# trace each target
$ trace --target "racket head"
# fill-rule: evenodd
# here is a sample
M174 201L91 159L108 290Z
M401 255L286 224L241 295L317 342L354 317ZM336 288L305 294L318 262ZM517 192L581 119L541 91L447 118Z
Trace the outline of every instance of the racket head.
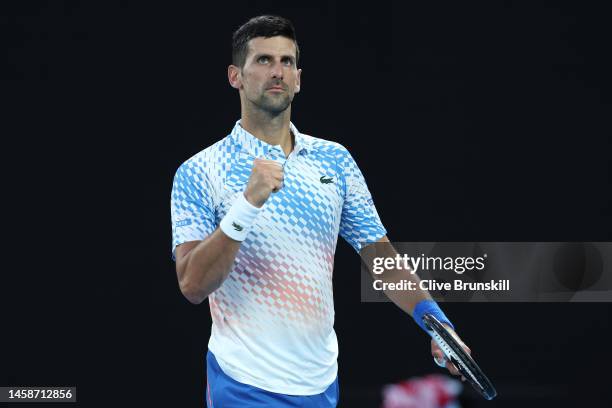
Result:
M476 363L472 357L465 351L461 345L447 329L442 324L437 318L430 314L425 314L422 319L425 325L430 331L431 336L438 344L448 360L453 363L458 370L466 379L485 399L490 400L496 396L497 392L492 383Z

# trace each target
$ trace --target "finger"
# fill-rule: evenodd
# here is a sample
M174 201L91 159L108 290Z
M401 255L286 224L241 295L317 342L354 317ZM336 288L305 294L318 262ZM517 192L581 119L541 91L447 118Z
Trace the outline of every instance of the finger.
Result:
M453 363L449 361L447 361L446 367L451 374L456 376L460 375L460 373L459 371Z
M271 160L264 160L266 159L262 160L262 161L264 165L276 168L283 168L283 164L277 161Z
M274 170L270 172L271 175L276 178L283 178L284 176L284 171L283 173L282 169L278 170L274 169Z
M434 356L434 361L439 367L444 368L446 367L446 358L444 357L440 357Z
M271 184L272 190L273 192L277 192L284 187L284 181L283 179L277 180L279 179L274 179Z
M432 355L438 360L446 359L445 358L445 356L443 352L439 349L438 350L432 351Z
M274 183L272 190L273 193L275 193L282 189L283 185L282 181Z
M443 352L440 348L438 344L433 340L431 342L431 351L432 355L434 358L435 363L441 367L444 368L446 363L446 358Z
M283 164L276 161L266 159L262 158L257 158L253 160L253 166L256 167L264 168L269 169L276 169L280 167L282 170Z
M281 182L284 178L284 173L281 171L277 171L273 170L268 172L267 173L267 177L274 181Z

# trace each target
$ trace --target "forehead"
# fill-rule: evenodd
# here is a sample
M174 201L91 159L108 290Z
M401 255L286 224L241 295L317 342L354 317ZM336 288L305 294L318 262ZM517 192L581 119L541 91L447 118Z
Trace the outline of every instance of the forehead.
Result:
M260 37L255 37L248 42L248 50L249 48L248 56L251 56L259 54L264 54L274 56L282 56L289 55L295 57L296 55L296 49L294 41L288 38L280 36L268 37L270 38Z

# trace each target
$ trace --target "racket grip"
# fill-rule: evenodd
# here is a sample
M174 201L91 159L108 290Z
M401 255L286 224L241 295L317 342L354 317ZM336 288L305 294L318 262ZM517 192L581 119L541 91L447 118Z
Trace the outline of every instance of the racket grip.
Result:
M427 314L431 314L442 323L450 326L454 331L454 326L446 316L435 301L430 299L425 299L417 303L414 309L413 314L413 318L418 325L426 332L430 334L429 330L428 330L423 321L423 316Z

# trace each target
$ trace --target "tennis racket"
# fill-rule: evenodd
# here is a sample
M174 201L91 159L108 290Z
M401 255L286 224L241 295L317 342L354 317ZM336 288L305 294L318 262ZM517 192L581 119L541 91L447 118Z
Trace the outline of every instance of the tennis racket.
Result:
M490 400L494 398L497 394L496 390L491 382L469 354L465 352L462 346L444 326L432 314L425 314L422 319L425 325L430 331L431 335L445 355L448 360L453 363L458 370L465 378L485 399Z

